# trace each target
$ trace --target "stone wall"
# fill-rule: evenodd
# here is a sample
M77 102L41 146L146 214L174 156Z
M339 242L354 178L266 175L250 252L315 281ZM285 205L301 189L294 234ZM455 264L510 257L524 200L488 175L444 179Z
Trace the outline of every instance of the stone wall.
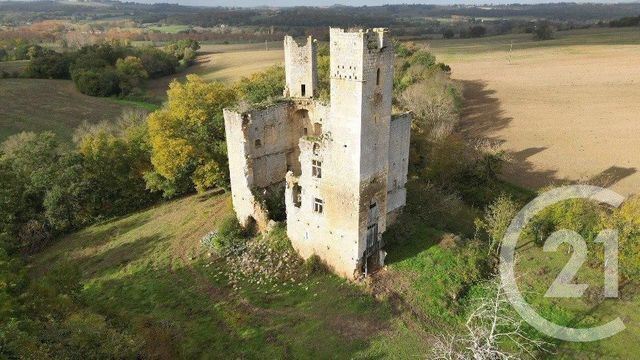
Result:
M387 185L387 213L392 213L402 208L406 203L406 190L407 174L410 146L411 117L410 114L403 114L392 117L390 125L390 132L388 158L389 167ZM392 216L388 219L393 219L396 217Z
M310 37L308 36L306 44L300 45L290 36L286 36L284 40L285 66L285 78L286 80L284 96L296 98L303 97L310 98L317 94L317 43Z

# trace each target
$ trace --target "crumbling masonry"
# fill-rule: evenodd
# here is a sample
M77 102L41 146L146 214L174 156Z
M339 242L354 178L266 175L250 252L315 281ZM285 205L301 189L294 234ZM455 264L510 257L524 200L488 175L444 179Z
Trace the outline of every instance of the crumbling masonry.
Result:
M246 226L254 225L261 229L267 228L268 214L263 195L285 187L287 234L295 248L304 259L316 254L338 274L348 278L354 278L381 265L384 260L383 244L381 235L405 205L411 117L407 114L392 116L394 49L384 29L348 30L331 28L330 33L330 103L326 104L316 99L318 90L316 62L317 52L316 42L309 37L306 44L300 45L290 37L284 39L286 77L285 99L267 107L240 112L228 109L224 112L233 204L240 222Z

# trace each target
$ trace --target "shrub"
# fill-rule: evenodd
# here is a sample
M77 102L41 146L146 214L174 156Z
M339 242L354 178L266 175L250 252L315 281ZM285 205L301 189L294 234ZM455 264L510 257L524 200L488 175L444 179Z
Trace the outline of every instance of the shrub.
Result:
M285 196L285 189L284 185L276 185L278 184L265 188L259 188L251 189L256 199L264 206L268 213L269 219L276 221L286 221L286 208L284 196Z
M282 96L284 90L285 80L285 76L284 67L276 65L263 72L258 73L251 76L242 78L237 85L238 92L242 98L254 104L272 100Z
M114 95L120 93L119 84L120 81L117 73L114 69L106 67L108 68L85 70L77 70L72 73L72 78L78 89L81 93L92 96L100 96L104 97Z
M483 219L476 219L475 223L476 227L476 233L484 232L488 235L489 245L489 253L493 253L494 256L497 256L499 247L506 233L508 227L520 208L519 207L512 198L502 193L492 204L490 204L485 210Z
M153 175L146 175L147 185L150 189L163 191L163 196L168 197L194 189L202 191L215 186L226 186L228 182L228 172L224 125L222 110L236 103L236 92L218 81L210 83L195 75L188 75L185 83L173 81L168 92L168 100L163 108L154 112L147 118L152 154L151 158L154 168Z
M145 70L141 60L136 57L129 56L123 59L118 59L116 62L116 69L119 79L119 87L123 95L126 95L134 91L139 88L144 80L148 78L148 74Z
M402 58L406 58L412 56L417 50L417 48L414 43L408 43L396 42L395 45L395 52L398 57Z
M306 274L310 275L312 274L323 273L327 272L327 270L326 266L318 255L314 254L312 256L305 260L304 265L303 264L304 268Z
M455 36L454 32L450 29L445 29L447 30L443 31L443 38L446 39L450 39L454 37Z
M478 25L476 25L470 28L468 33L469 35L469 37L476 38L483 37L486 33L486 28L482 26Z
M548 23L544 22L540 22L535 26L534 33L534 40L538 40L541 41L545 40L549 40L553 38L553 32L552 28Z
M229 214L223 218L217 230L206 235L202 240L202 244L205 246L211 246L218 254L225 256L232 254L239 254L244 250L246 241L244 230L236 218L235 214Z
M413 54L410 58L409 61L411 65L421 65L427 67L433 66L436 62L435 56L428 51L423 49L420 49Z
M50 232L46 225L42 222L37 220L30 220L21 227L18 236L19 246L24 254L32 254L43 248L50 243L52 237Z
M174 56L156 48L149 47L141 49L139 56L142 62L144 69L150 78L156 78L167 75L174 74L178 65L178 59Z
M615 20L610 21L609 24L610 27L632 27L640 25L640 16L636 16L638 17L625 17Z
M47 51L41 55L33 57L29 63L26 70L26 75L29 77L51 79L68 79L70 76L70 72L69 68L71 63L71 59L67 55L54 52L55 51Z

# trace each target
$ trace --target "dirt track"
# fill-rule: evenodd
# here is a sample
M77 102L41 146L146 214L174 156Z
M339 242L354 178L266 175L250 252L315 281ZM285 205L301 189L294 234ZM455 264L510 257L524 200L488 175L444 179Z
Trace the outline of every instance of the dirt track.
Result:
M506 178L526 187L537 188L566 181L581 181L609 187L624 194L640 193L640 90L640 45L592 45L586 46L554 47L514 51L511 64L505 52L486 53L452 62L453 77L464 82L466 102L461 129L467 136L489 138L501 143L502 147L513 155L514 165L507 171Z

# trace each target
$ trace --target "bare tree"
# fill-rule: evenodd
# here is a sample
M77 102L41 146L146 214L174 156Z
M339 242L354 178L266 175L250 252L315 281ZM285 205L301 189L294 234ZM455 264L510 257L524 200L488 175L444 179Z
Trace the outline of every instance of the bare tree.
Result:
M475 309L469 316L465 324L466 333L461 335L455 334L447 334L436 339L432 354L434 359L447 360L465 360L469 359L482 360L508 360L526 358L536 358L536 354L542 352L549 352L550 344L527 334L525 330L526 323L513 309L506 293L506 289L496 279L487 285L489 295L479 300ZM508 345L511 351L505 350L505 345Z
M401 107L412 112L415 116L414 121L414 128L421 133L425 133L429 139L436 141L444 139L452 133L459 120L459 116L456 112L454 98L452 97L449 89L453 87L454 83L443 74L437 74L430 78L416 83L410 86L400 94L399 99Z

